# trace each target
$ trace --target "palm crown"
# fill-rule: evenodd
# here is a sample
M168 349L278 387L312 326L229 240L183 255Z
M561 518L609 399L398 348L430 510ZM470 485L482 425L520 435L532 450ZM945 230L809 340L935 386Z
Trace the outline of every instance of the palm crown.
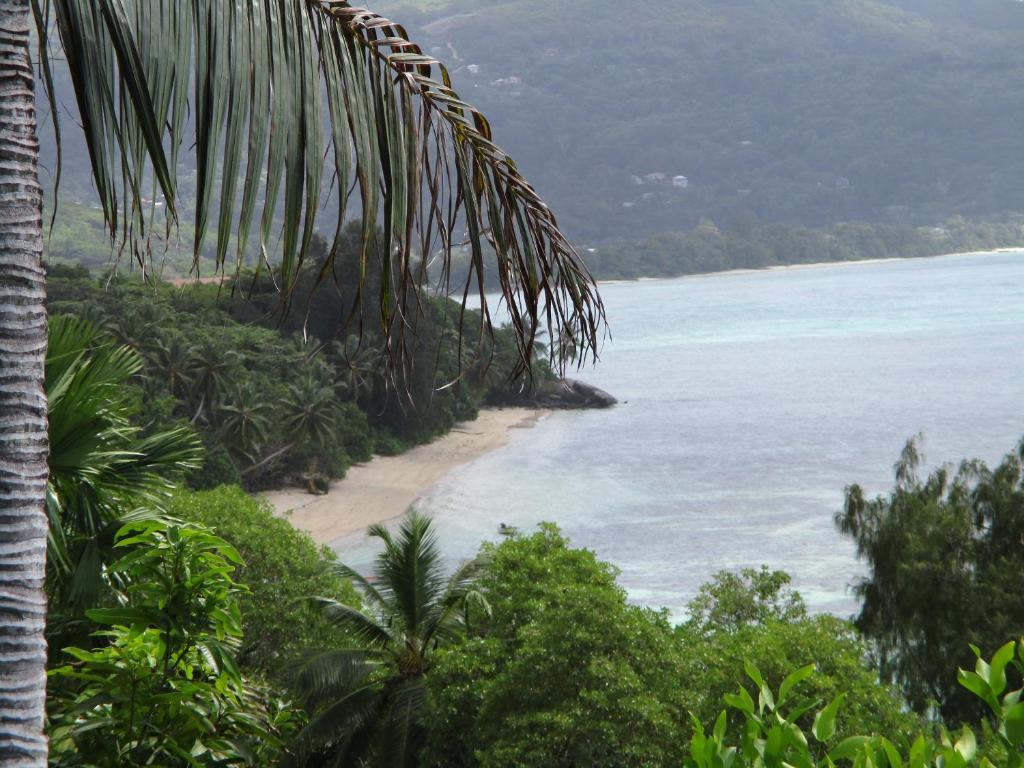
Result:
M353 638L353 648L325 650L307 656L300 666L297 681L310 710L318 712L303 734L305 748L325 750L343 764L373 748L380 762L405 766L416 753L420 735L418 715L425 693L423 678L428 669L432 650L459 637L465 630L464 618L469 604L488 609L482 594L475 590L474 580L485 563L481 558L468 561L446 578L442 565L435 532L429 519L412 511L403 521L396 537L380 524L369 528L369 534L381 540L385 548L377 558L372 582L344 565L335 566L358 587L366 607L362 610L326 598L315 599L324 615Z

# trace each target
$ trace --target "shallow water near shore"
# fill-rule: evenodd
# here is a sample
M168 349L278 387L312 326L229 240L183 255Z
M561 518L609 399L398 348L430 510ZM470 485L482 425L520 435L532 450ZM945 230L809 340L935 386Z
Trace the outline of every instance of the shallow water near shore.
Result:
M849 588L863 572L850 543L840 538L833 525L846 486L857 481L873 494L892 487L892 468L906 439L920 432L928 468L973 456L995 463L1024 436L1024 251L719 275L607 285L602 290L613 335L596 366L577 375L616 395L622 404L606 411L555 412L531 429L518 430L506 446L448 474L417 505L436 520L445 552L455 560L473 555L482 539L495 540L502 521L527 532L540 521L555 521L573 541L617 565L632 600L682 616L687 602L715 571L763 564L787 570L812 609L850 616L857 608ZM339 555L352 566L368 568L375 550L362 535L338 542Z

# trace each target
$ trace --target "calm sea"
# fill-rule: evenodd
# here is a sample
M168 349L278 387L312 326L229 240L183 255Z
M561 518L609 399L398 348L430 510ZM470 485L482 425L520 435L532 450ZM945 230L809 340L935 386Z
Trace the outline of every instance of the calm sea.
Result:
M848 587L864 573L849 542L837 535L833 522L848 484L859 483L874 494L891 488L893 465L906 439L920 432L928 467L971 456L997 462L1024 434L1024 251L719 275L607 285L602 288L613 336L597 365L578 375L618 396L622 404L610 410L554 413L532 429L517 430L509 445L451 473L418 506L435 517L447 552L455 559L473 555L482 539L496 539L499 522L529 530L540 521L554 521L577 544L620 567L621 581L634 601L681 614L698 587L717 571L764 564L787 570L812 609L850 615L857 607ZM374 553L363 537L354 537L338 547L344 561L365 568Z

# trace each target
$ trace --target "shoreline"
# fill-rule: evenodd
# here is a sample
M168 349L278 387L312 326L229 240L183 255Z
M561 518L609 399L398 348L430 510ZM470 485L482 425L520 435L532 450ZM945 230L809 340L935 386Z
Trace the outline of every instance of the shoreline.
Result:
M331 545L374 524L387 522L400 517L438 482L456 468L473 461L507 444L511 438L513 429L530 429L551 411L529 407L481 408L477 420L457 423L450 432L430 443L414 447L397 456L375 456L368 462L351 466L343 479L332 482L327 494L313 496L300 487L265 492L260 495L270 503L275 515L289 520L295 527L308 533L318 545Z
M987 250L976 250L946 253L923 256L894 257L827 261L791 264L781 264L755 268L739 268L709 272L692 273L670 276L654 277L620 278L596 281L598 286L607 285L639 283L653 281L704 278L708 278L726 275L734 275L768 273L782 271L814 269L841 266L853 267L859 265L922 260L959 256L968 257L1007 253L1024 253L1024 246L1019 247L1006 247Z

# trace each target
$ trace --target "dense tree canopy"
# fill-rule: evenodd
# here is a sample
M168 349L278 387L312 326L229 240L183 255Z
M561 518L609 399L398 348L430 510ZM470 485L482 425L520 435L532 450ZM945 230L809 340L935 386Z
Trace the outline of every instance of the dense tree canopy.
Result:
M554 526L545 526L534 535L483 547L489 566L479 585L491 607L491 616L471 615L470 638L439 654L428 680L429 693L427 766L613 766L678 764L682 760L685 692L679 676L680 656L665 616L627 604L625 593L615 582L616 570L585 550L572 549Z
M242 637L237 656L240 665L248 672L281 681L287 676L286 667L306 649L340 643L346 638L304 602L311 595L325 596L353 605L358 605L358 599L349 582L331 569L335 554L325 547L318 548L307 534L294 528L286 519L275 517L267 503L249 496L237 487L224 486L213 490L198 492L179 491L168 501L167 510L173 517L209 528L234 547L242 561L236 568L235 579L249 588L237 598L242 615Z
M969 668L974 664L968 646L971 642L989 654L1009 639L1024 635L1024 444L992 469L977 461L964 461L955 472L944 466L922 479L917 472L922 459L914 441L910 441L896 466L895 487L889 494L869 500L857 484L848 488L845 509L836 519L840 530L856 542L858 552L868 565L869 575L858 588L863 604L856 626L877 645L879 666L883 678L897 682L916 711L926 712L934 705L949 723L978 719L982 711L978 701L956 684L949 671L951 664Z
M727 572L717 574L689 605L689 619L677 628L677 637L686 650L682 657L683 688L688 692L690 710L703 723L713 722L724 697L742 683L756 699L758 689L737 676L747 662L756 666L769 687L778 688L788 674L814 663L817 672L802 685L800 697L826 704L842 694L844 702L836 724L836 733L841 737L857 734L884 734L892 738L918 734L923 724L918 718L905 713L903 700L896 688L879 684L878 676L869 663L869 647L849 623L830 615L808 615L799 594L788 589L789 575L763 567L759 570L747 569L738 574ZM797 720L810 727L810 716Z

